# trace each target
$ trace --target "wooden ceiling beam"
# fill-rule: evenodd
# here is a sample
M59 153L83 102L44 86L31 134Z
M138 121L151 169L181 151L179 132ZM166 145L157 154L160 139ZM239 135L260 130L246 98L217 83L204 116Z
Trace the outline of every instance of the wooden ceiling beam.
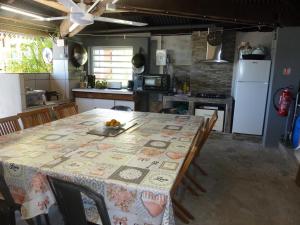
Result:
M69 13L69 10L66 8L61 4L56 1L48 0L32 0L45 6L47 6L53 8L64 13Z
M17 24L21 26L24 25L35 27L38 27L39 29L52 31L58 28L57 27L55 24L47 22L45 22L31 21L19 19L14 17L10 17L0 16L0 20L3 22L6 22L8 24Z

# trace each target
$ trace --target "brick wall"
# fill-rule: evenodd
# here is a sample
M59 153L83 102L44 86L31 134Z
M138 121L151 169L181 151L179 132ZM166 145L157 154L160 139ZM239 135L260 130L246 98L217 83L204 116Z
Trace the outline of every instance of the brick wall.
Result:
M173 65L173 73L177 79L184 79L186 75L190 75L191 85L191 89L192 93L203 92L225 94L230 95L232 86L233 63L235 50L235 40L236 32L224 32L223 39L222 58L230 62L228 63L207 63L202 61L206 59L207 43L207 32L205 31L198 32L193 32L191 40L192 42L192 65L190 66Z

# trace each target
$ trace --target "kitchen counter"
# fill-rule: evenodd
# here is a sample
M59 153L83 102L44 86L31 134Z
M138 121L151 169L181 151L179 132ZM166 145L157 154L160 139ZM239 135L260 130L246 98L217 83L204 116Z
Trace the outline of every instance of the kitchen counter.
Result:
M112 94L117 94L128 95L132 95L134 94L133 91L129 91L126 89L98 89L92 88L94 89L89 89L87 88L83 89L77 88L79 89L72 89L73 92L84 92L95 93Z
M77 104L79 108L79 112L83 112L97 108L101 108L110 109L116 106L123 106L131 108L132 110L136 110L136 105L139 101L139 97L133 92L126 89L89 89L73 89L73 95Z
M188 112L189 115L195 115L195 106L199 103L203 104L204 103L213 104L224 105L225 107L225 115L224 126L224 130L227 134L231 132L232 117L233 102L233 98L230 96L224 99L218 98L204 98L192 96L180 95L173 95L171 96L163 96L163 108L172 108L172 103L175 102L188 102L189 107Z
M58 100L56 101L47 101L45 105L31 106L27 107L24 111L23 109L23 112L33 111L34 110L46 108L51 108L57 106L61 104L69 103L71 101L69 100Z

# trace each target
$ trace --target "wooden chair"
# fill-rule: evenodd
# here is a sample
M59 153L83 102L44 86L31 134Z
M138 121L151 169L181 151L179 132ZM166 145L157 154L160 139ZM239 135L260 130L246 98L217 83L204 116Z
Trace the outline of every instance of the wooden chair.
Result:
M206 139L207 139L213 128L216 123L218 118L218 114L217 110L215 110L212 116L209 120L208 129L206 135Z
M203 146L206 142L216 122L218 118L217 110L215 110L211 118L210 119L206 119L205 124L205 134L203 139L201 144L200 142L199 148L196 154L197 155L196 159L198 157ZM200 173L201 173L205 176L207 176L208 175L206 171L198 164L197 163L195 159L193 162L193 166L198 169Z
M196 136L193 142L192 147L181 168L177 177L171 190L172 201L174 204L174 211L176 215L181 221L185 223L189 223L189 219L193 220L194 218L188 210L178 202L175 198L175 194L180 184L185 183L184 179L186 176L189 180L190 179L190 175L188 174L188 170L191 164L196 156L196 154L201 143L202 143L205 136L205 125L203 124L198 131ZM195 184L193 181L192 183L197 187L201 187L195 180ZM189 186L189 190L192 192L195 192L190 188Z
M11 116L13 117L8 117L0 119L0 136L6 135L17 131L21 130L20 127L18 120L20 118L17 116Z
M78 107L75 102L74 104L72 101L72 103L68 103L64 104L54 107L53 106L53 111L54 111L57 118L57 119L61 119L67 117L78 114Z
M20 117L23 124L24 128L25 129L36 126L51 122L52 121L51 118L50 112L48 108L44 108L46 109L41 109L27 112L18 114L19 118Z

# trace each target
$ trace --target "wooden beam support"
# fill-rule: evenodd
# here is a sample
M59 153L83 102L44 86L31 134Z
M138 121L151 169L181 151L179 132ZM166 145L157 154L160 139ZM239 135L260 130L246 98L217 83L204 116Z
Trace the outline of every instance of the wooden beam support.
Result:
M26 20L22 20L15 17L10 17L0 16L0 21L4 22L2 23L7 23L8 26L10 24L15 25L24 25L29 27L38 28L41 30L50 31L52 31L56 29L57 27L54 23L46 22L34 21Z
M46 0L32 0L34 1L41 4L55 9L65 13L69 13L69 9L66 8L61 4L56 1Z

